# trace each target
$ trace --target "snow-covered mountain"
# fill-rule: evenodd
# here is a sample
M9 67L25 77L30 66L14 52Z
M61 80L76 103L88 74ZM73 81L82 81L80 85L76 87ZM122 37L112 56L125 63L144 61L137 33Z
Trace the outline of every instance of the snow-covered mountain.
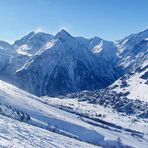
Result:
M119 56L121 60L120 60L119 64L125 68L126 69L130 69L133 65L136 69L137 65L134 65L138 63L143 59L144 61L147 58L148 54L148 39L147 41L148 35L148 29L146 30L145 30L139 33L130 35L131 36L126 37L123 39L115 43L118 51L118 56Z
M72 37L69 33L64 30L62 30L50 41L46 44L44 48L34 55L22 68L18 70L16 74L19 84L18 86L32 93L40 96L45 95L62 95L69 92L78 91L87 89L88 90L93 90L97 88L103 88L107 86L113 82L117 77L117 75L112 65L102 59L102 60L95 55L90 48L84 45L76 38ZM92 45L93 39L90 42L91 48L97 44ZM25 83L27 78L28 82L29 83ZM22 77L22 75L25 76L26 77Z
M3 65L3 70L0 71L0 75L1 79L3 79L9 82L13 83L14 81L14 76L17 70L23 66L30 58L32 56L42 48L46 43L50 41L53 36L52 35L40 32L36 33L34 32L32 32L26 35L22 38L14 42L15 43L11 45L5 42L0 42L0 46L2 51L0 54L2 55L1 61L3 61L0 63L5 63L5 68ZM1 66L0 68L1 70Z
M73 92L78 92L82 90L92 90L101 89L107 87L113 83L119 78L125 74L132 72L141 67L147 58L148 45L147 41L148 35L148 30L135 34L133 34L121 40L114 42L106 41L98 37L88 39L81 37L74 37L64 30L62 30L54 36L49 34L32 32L27 35L10 46L13 50L13 52L15 48L15 53L11 54L11 56L7 56L7 52L1 53L3 58L1 58L1 65L0 77L4 80L14 84L21 88L39 96L48 95L61 95ZM9 45L3 43L2 45L7 48ZM6 53L4 57L3 55L4 53Z
M97 103L104 106L108 106L115 109L120 112L124 112L127 114L135 114L140 117L144 118L148 118L148 108L147 104L148 100L148 38L148 30L143 31L137 34L131 35L122 40L115 43L115 45L117 48L117 54L119 58L118 63L119 66L123 67L124 73L123 75L112 84L104 89L93 91L85 91L67 95L70 97L78 98L82 98L87 100L93 103Z
M16 51L15 50L12 45L11 45L8 43L4 41L0 41L0 71L4 68L10 59L12 54Z
M116 92L121 93L127 94L127 98L135 100L136 99L142 100L143 101L148 102L148 38L148 30L144 30L146 31L140 32L141 33L131 35L128 37L119 42L117 46L118 46L118 51L121 53L118 55L122 57L119 63L121 65L125 68L126 73L109 87L109 89L111 89Z
M16 48L18 54L22 55L31 56L33 55L42 48L43 48L43 46L53 38L53 35L44 33L42 32L34 33L36 32L32 32L28 34L19 40L15 41L14 45Z

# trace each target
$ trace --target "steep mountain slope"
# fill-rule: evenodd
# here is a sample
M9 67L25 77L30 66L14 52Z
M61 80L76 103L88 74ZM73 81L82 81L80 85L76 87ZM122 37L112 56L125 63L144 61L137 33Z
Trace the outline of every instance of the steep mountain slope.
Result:
M130 68L135 67L135 69L137 65L136 64L140 62L142 57L142 59L146 59L148 55L147 56L148 52L148 40L147 42L148 34L148 29L146 30L145 30L139 33L135 34L133 34L115 43L118 51L118 55L120 58L119 65L123 66L125 70L126 69L129 69L130 71Z
M87 100L93 103L97 103L104 106L108 106L115 109L120 112L124 112L127 114L134 114L139 117L146 118L148 118L148 108L147 104L148 100L148 39L147 41L148 35L148 30L143 31L137 34L131 35L120 41L116 44L118 48L117 51L118 51L118 55L120 59L118 63L118 64L124 68L125 74L122 76L111 85L103 89L90 92L88 91L77 93L71 94L67 96L71 97L82 98Z
M40 49L48 42L54 37L50 34L42 33L43 32L34 33L36 32L32 32L28 34L19 40L15 41L14 46L16 47L17 53L22 55L31 56L35 54Z
M17 78L17 82L19 82L19 87L24 89L32 93L40 96L45 95L59 95L64 94L70 92L83 90L87 89L88 90L93 90L97 88L103 88L107 86L113 82L118 77L111 65L108 63L98 59L96 55L91 52L87 47L80 43L78 39L73 37L64 30L60 31L51 41L47 43L45 47L41 50L26 63L22 68L18 70L16 74ZM25 83L27 78L28 82L29 83Z
M15 43L11 45L10 45L7 43L4 44L0 43L0 45L3 49L4 50L0 53L2 56L1 60L4 64L5 62L5 66L3 66L3 70L0 71L0 75L1 79L5 79L4 80L9 82L14 83L14 76L17 70L23 66L30 58L32 56L42 48L46 43L50 41L53 36L52 35L40 32L36 33L35 32L31 32L19 40L15 41ZM2 65L0 68L1 69L2 69Z
M109 124L99 123L85 117L66 112L51 106L51 105L40 102L41 99L23 91L7 83L0 81L0 103L1 101L0 110L0 114L4 116L10 117L33 125L47 130L53 131L59 134L69 137L87 142L105 147L111 146L116 148L121 147L141 147L141 146L145 148L147 145L147 134L145 133L127 130L113 126ZM8 120L0 115L0 120L5 123L2 129L0 125L0 127L2 139L5 140L4 143L8 140L3 138L7 136L3 133L9 133L13 130L15 130L15 141L12 140L13 134L7 134L10 136L6 137L14 142L14 143L18 141L18 137L16 137L18 134L16 128L19 130L19 135L22 134L26 138L25 144L28 140L28 135L34 131L38 130L38 132L31 135L34 137L39 136L39 138L43 138L41 134L45 135L49 134L48 138L52 136L49 132L45 132L42 130L37 129L39 128L34 128L30 126L24 131L25 124L17 122L15 120L13 125L12 120ZM30 117L28 120L21 120L27 115ZM16 118L18 115L23 118ZM8 126L6 131L5 125L9 125ZM19 125L15 126L15 121ZM28 133L28 129L32 130ZM64 140L67 141L67 138Z
M4 41L0 41L0 50L3 51L1 50L6 51L13 52L11 51L10 51L12 47L9 43Z
M104 40L98 37L93 37L95 38L88 39L81 37L76 37L77 41L78 39L80 43L87 48L93 52L91 53L93 53L100 57L101 59L101 57L106 59L107 60L117 58L117 49L115 45L114 46L114 42Z
M97 37L93 37L95 38L90 39L89 49L100 58L100 61L102 57L106 62L116 62L117 59L118 61L117 53L117 49L114 44L114 43L110 41L106 41Z
M118 43L118 51L121 53L118 55L122 57L119 63L121 65L124 67L125 67L126 72L127 73L123 76L109 87L111 90L116 92L126 94L126 97L129 99L136 99L148 102L148 39L147 41L148 35L148 30L146 30L144 31L130 36Z
M15 51L13 47L11 47L13 46L8 43L3 41L0 41L0 71L5 67L6 63L10 60L11 56Z
M147 65L143 67L141 67L127 74L123 77L122 77L111 85L110 88L113 92L114 91L118 93L122 93L127 95L125 96L129 99L133 99L135 100L137 99L143 101L148 102L148 61L146 61L147 63Z
M113 67L111 68L116 68L116 70L119 70L119 68L117 68L117 65L119 58L117 54L118 53L117 48L115 43L114 45L114 42L104 40L98 37L95 37L90 39L86 39L82 37L76 37L79 41L82 44L87 48L97 57L99 61L103 61L101 62L107 63Z

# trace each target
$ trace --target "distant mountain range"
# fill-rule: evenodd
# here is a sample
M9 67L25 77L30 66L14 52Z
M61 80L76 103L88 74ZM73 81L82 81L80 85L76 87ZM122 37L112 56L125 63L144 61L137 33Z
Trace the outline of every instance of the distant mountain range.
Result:
M130 35L121 40L113 42L104 40L98 37L88 39L81 37L74 37L64 30L62 30L54 36L53 35L40 32L38 33L32 32L20 39L16 41L11 46L8 42L0 41L0 78L19 87L20 88L38 96L54 96L63 95L74 92L79 92L85 90L92 91L102 89L111 88L115 90L132 93L128 96L133 99L144 97L144 100L148 95L146 89L143 97L143 93L136 93L142 90L137 91L137 89L148 88L148 70L147 72L148 64L148 30L145 30L139 33ZM123 86L126 82L128 85ZM131 84L132 89L129 88ZM135 80L138 83L134 83Z

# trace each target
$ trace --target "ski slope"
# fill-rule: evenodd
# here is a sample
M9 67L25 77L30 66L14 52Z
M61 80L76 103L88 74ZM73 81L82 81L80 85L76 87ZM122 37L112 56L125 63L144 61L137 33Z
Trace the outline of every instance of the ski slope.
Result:
M30 115L31 119L27 121L28 123L43 129L53 131L59 134L86 142L100 146L104 147L111 146L117 147L122 146L130 146L139 148L144 147L142 148L147 148L148 142L148 136L147 134L125 131L121 129L116 129L116 127L112 127L108 125L104 126L105 125L101 123L97 123L89 119L81 117L81 116L70 113L51 106L51 105L43 103L36 97L17 88L9 84L2 81L0 81L0 101L1 105L4 105L11 106L11 108L15 108L17 110L22 111ZM12 126L19 130L19 125L14 122L12 123L2 118L2 122L4 121L4 123L1 130L1 132L3 128L7 128L10 126ZM23 136L21 129L19 132L18 130L19 137ZM2 143L7 144L7 143L2 141ZM26 139L26 137L24 134L24 139ZM5 124L6 121L9 124ZM23 129L26 130L26 128ZM8 135L10 135L9 132ZM8 132L3 132L6 133Z
M125 87L121 87L123 82L123 80L121 78L114 82L110 87L112 87L117 86L117 87L113 89L115 91L119 93L122 92L122 93L126 93L128 92L127 98L130 99L135 99L133 100L137 99L145 102L148 102L148 89L147 78L143 79L142 76L147 74L148 73L148 69L145 67L148 67L148 61L147 61L143 64L147 65L143 67L146 69L141 72L137 72L131 75L130 76L130 77L125 79L124 82L125 84L126 82L126 86Z
M95 120L100 119L108 123L109 123L123 127L131 130L138 131L143 133L148 134L148 119L137 118L136 116L132 115L127 115L123 113L120 113L116 111L113 108L109 107L105 107L96 103L97 104L92 104L90 103L86 100L81 101L77 98L72 98L72 99L67 97L61 99L59 98L48 97L46 96L39 99L46 104L49 104L57 108L59 108L68 112L70 112L76 114L80 114L81 116L85 116L89 118L91 118ZM135 121L137 122L134 122Z
M77 140L60 135L43 129L33 126L27 124L16 120L1 116L0 117L0 147L23 148L29 148L33 147L46 148L48 147L53 148L62 148L67 147L80 148L80 147L84 148L88 147L95 148L96 146L85 143Z

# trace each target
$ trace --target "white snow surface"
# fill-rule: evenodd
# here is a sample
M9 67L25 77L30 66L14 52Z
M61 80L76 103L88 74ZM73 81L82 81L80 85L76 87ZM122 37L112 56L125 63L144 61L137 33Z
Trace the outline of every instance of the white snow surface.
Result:
M31 57L32 55L33 54L29 54L28 51L29 49L30 51L30 49L27 44L25 44L17 48L17 53L21 55L25 55Z
M45 129L51 129L51 127L54 127L59 133L82 140L83 141L98 145L104 146L108 146L120 147L118 146L119 142L118 140L120 137L122 144L131 146L139 148L144 147L142 148L147 148L148 142L147 138L147 134L144 134L143 138L138 137L136 136L132 136L132 133L122 130L116 130L116 128L110 127L109 126L105 127L104 125L100 123L95 123L99 125L98 126L88 123L89 122L94 122L90 120L83 118L80 116L63 111L51 106L51 105L43 103L38 101L40 99L36 97L17 88L9 84L2 81L0 81L0 103L2 104L6 104L12 107L22 111L30 115L31 117L31 121L29 121L29 123L38 127ZM5 125L7 128L7 124L3 124L5 129ZM18 135L21 137L22 135L23 134ZM19 125L16 125L16 129L17 127ZM21 129L20 132L21 134ZM6 142L1 142L4 143Z
M125 80L127 84L127 86L122 88L121 85L122 85L122 81L123 80L119 79L113 83L110 87L115 87L113 86L117 85L119 86L113 89L113 90L119 93L121 92L126 93L124 92L129 92L129 94L127 96L128 99L135 99L133 100L137 99L145 102L148 102L148 84L146 83L147 81L146 79L142 79L141 76L148 71L148 69L145 69L145 70L141 72L137 72L133 74L128 78ZM148 61L144 62L141 68L146 67L148 65Z
M0 115L0 147L15 148L50 148L64 148L66 147L81 148L79 147L84 148L89 147L93 148L97 147L100 148L97 146L91 145L84 142L83 142L70 138L42 129L16 120L5 117Z
M89 117L93 118L97 118L107 122L110 123L126 128L137 131L147 134L148 134L148 120L138 119L134 116L129 116L122 113L117 112L111 108L102 106L98 104L91 104L86 101L78 101L78 99L76 98L72 99L66 98L62 99L49 97L45 96L45 97L39 99L47 104L53 105L54 106L60 108L62 107L63 109L67 108L75 113L80 113L78 114L86 115ZM132 122L135 120L137 120L137 122Z

